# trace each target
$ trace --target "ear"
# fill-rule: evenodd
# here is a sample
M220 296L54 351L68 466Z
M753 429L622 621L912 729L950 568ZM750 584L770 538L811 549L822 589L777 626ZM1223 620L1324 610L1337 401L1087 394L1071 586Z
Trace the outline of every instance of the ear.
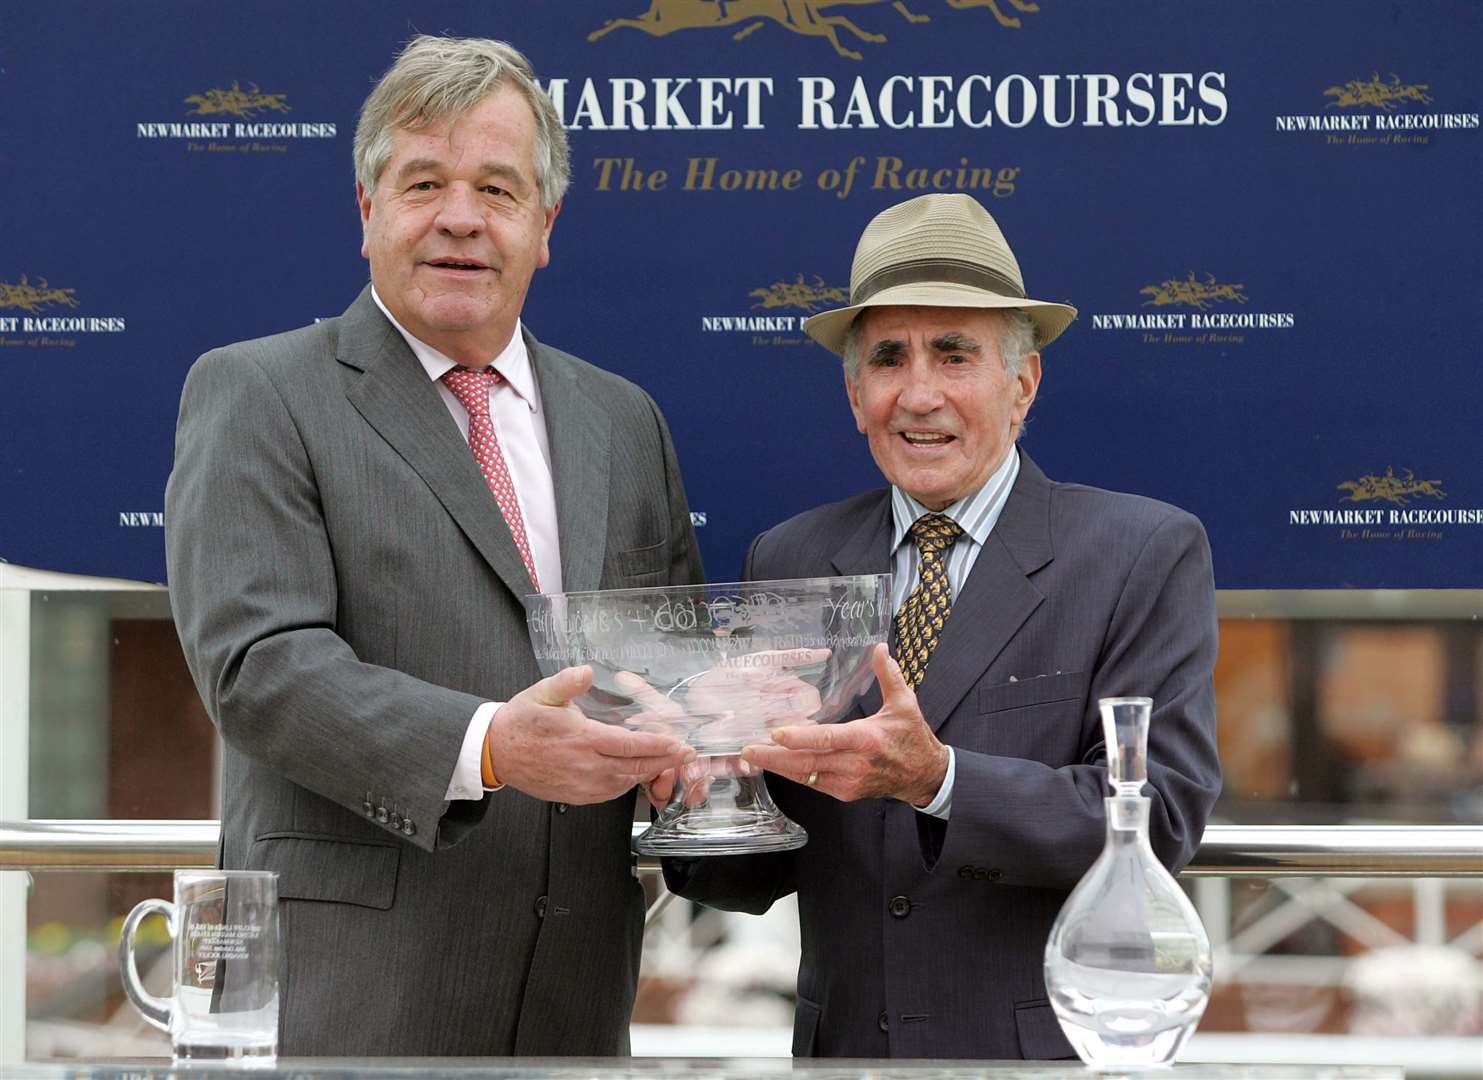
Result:
M357 181L356 186L356 196L362 227L362 242L361 253L363 258L369 258L367 232L369 220L371 213L371 194Z
M544 220L543 224L540 251L537 266L543 268L549 264L550 258L549 243L555 220L560 211L562 203L558 202L554 207L544 211Z
M857 430L862 434L866 433L864 416L860 402L860 389L857 381L852 381L847 372L843 375L848 400L857 425Z
M1027 414L1037 395L1042 373L1041 354L1037 351L1032 351L1025 356L1016 379L1018 386L1014 407L1014 418L1016 425L1022 425Z

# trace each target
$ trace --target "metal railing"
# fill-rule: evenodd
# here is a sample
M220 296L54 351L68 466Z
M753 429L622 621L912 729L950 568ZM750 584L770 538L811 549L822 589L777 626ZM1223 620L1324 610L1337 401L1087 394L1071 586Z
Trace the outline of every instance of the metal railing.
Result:
M1209 825L1194 858L1182 873L1187 877L1483 877L1483 826L1249 826ZM215 866L220 823L210 820L30 820L0 823L0 870L141 872ZM639 857L640 871L657 872L657 859ZM635 836L648 826L635 823Z

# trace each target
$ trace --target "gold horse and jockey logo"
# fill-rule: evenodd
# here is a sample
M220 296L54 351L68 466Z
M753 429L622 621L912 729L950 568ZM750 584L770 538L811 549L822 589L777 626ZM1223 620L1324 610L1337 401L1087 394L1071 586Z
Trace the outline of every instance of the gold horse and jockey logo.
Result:
M1424 92L1429 88L1429 84L1403 84L1398 75L1392 73L1388 82L1381 80L1377 72L1373 72L1370 81L1351 80L1340 86L1333 86L1326 89L1323 95L1334 97L1334 101L1327 103L1325 108L1366 106L1377 107L1388 112L1396 111L1399 103L1431 104L1434 99Z
M43 309L55 305L75 308L79 303L72 288L53 288L46 278L39 278L36 283L31 283L26 275L22 275L16 284L0 281L0 310L17 309L38 315Z
M1213 305L1228 302L1247 303L1248 299L1244 292L1244 283L1220 284L1212 274L1206 273L1203 281L1199 280L1194 271L1189 271L1184 279L1167 279L1160 284L1143 287L1139 294L1149 296L1142 306L1185 305L1205 310Z
M788 307L795 307L811 313L822 307L848 304L848 292L846 288L837 286L828 286L822 278L815 275L812 283L805 282L803 273L799 273L793 282L774 281L769 287L751 290L748 295L756 301L751 307L766 309Z
M681 30L741 26L731 37L739 42L771 21L796 34L826 38L839 56L861 61L861 54L843 45L838 34L842 29L864 43L879 44L888 41L887 35L863 29L844 14L830 13L829 9L881 5L889 0L651 0L648 10L632 18L612 18L586 36L588 41L596 41L617 28L631 28L659 37ZM998 0L945 0L948 6L955 9L987 8L1001 26L1019 30L1023 21L1016 15L1005 15ZM890 0L890 6L911 25L930 21L930 16L910 11L905 0ZM1022 14L1039 12L1038 4L1030 0L1001 0L1016 12Z
M1417 480L1412 470L1404 469L1404 475L1398 476L1392 467L1387 467L1384 476L1371 474L1363 476L1358 481L1345 481L1337 485L1338 490L1349 492L1344 496L1343 501L1359 501L1382 500L1403 507L1407 505L1410 497L1418 495L1443 500L1447 497L1441 486L1441 480Z
M192 94L184 99L184 103L195 106L189 111L189 115L202 115L227 114L244 119L248 119L266 110L282 113L291 111L291 107L286 103L286 93L264 94L256 83L250 83L248 89L244 89L234 80L230 89L212 88L204 94Z

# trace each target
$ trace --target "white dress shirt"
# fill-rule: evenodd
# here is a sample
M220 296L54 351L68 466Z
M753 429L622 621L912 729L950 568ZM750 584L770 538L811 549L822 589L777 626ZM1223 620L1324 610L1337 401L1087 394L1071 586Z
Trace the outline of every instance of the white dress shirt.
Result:
M537 576L544 592L560 592L562 587L559 539L549 443L536 380L518 319L511 341L490 364L503 378L490 387L490 415L515 490ZM477 709L469 724L446 796L448 800L481 798L485 791L482 781L481 759L484 737L493 715L504 702L486 702ZM412 335L396 320L373 288L371 297L407 343L426 372L467 442L469 414L441 377L459 364Z
M953 597L959 595L977 558L999 518L1019 472L1018 449L1012 446L1004 461L979 490L939 511L963 528L963 533L954 544L947 559L947 573ZM892 610L897 613L919 580L919 552L909 533L911 525L929 510L901 489L893 486L891 495L893 523L892 552L893 587ZM944 819L950 816L952 790L955 778L955 752L948 745L949 761L943 782L935 798L919 811Z

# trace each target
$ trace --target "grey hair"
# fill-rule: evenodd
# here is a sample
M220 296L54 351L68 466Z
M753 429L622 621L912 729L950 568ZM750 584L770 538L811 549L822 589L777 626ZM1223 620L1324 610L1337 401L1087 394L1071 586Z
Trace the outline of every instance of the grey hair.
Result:
M1017 377L1023 368L1025 359L1037 346L1036 325L1026 312L1016 309L1001 309L999 344L1002 362L1007 375L1011 378ZM863 310L851 322L844 341L843 359L846 376L852 383L857 382L863 358L861 354Z
M503 85L513 86L524 96L535 118L536 132L534 169L547 211L559 204L570 182L570 157L566 134L559 113L538 82L527 58L507 43L490 39L417 36L409 42L363 104L355 133L353 153L356 178L365 191L372 191L390 156L392 128L416 131L441 121L458 119Z

